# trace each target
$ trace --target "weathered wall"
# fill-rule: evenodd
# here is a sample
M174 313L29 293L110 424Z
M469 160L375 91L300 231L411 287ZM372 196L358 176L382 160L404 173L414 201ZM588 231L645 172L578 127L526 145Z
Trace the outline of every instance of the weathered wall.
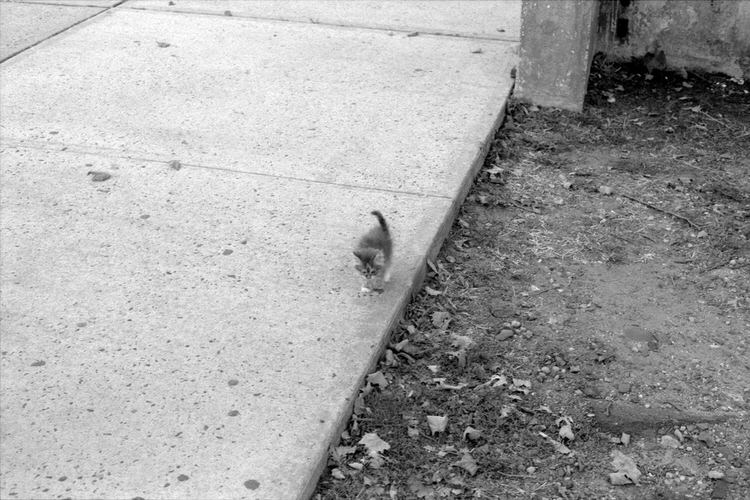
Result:
M640 57L649 52L655 54L660 50L664 52L667 68L700 69L713 72L721 72L739 78L750 79L750 0L602 0L601 5L596 49L616 58Z
M557 107L578 111L582 109L593 51L599 4L598 0L524 0L522 6L521 40L515 95L539 105Z

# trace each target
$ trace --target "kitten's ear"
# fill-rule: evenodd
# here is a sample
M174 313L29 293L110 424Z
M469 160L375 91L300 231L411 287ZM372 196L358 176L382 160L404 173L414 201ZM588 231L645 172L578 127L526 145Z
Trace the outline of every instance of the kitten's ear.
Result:
M353 253L359 260L364 260L362 252L358 250L354 250Z

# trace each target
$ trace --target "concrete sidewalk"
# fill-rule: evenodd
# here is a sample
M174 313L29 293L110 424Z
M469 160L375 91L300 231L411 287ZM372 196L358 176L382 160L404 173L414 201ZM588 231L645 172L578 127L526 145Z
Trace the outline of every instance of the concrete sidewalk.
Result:
M422 276L426 256L436 253L502 116L516 57L520 2L279 2L130 0L121 3L98 0L79 6L0 3L1 26L30 27L20 18L32 8L65 9L73 27L64 31L38 20L31 32L11 34L16 44L0 67L0 224L1 305L0 498L304 498L312 494L328 450L347 420L353 398ZM381 209L394 229L396 254L394 280L383 295L362 295L350 252L361 233L373 223L373 208ZM105 182L92 182L90 170L112 174ZM34 19L60 19L49 13Z

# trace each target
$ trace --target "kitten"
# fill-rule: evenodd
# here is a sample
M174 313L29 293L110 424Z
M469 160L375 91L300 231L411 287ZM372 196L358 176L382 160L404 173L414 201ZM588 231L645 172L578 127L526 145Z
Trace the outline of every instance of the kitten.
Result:
M353 253L359 259L355 267L365 278L365 284L361 291L382 290L384 282L388 282L390 278L392 258L392 240L388 226L383 216L378 210L370 212L378 219L379 225L372 228L361 238Z

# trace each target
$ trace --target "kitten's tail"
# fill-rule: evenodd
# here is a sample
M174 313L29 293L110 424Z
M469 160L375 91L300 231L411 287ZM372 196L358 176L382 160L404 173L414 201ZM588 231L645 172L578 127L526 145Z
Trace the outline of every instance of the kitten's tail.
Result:
M379 223L382 230L387 234L389 233L389 229L384 217L383 216L380 211L376 210L375 210L370 213L376 217Z

